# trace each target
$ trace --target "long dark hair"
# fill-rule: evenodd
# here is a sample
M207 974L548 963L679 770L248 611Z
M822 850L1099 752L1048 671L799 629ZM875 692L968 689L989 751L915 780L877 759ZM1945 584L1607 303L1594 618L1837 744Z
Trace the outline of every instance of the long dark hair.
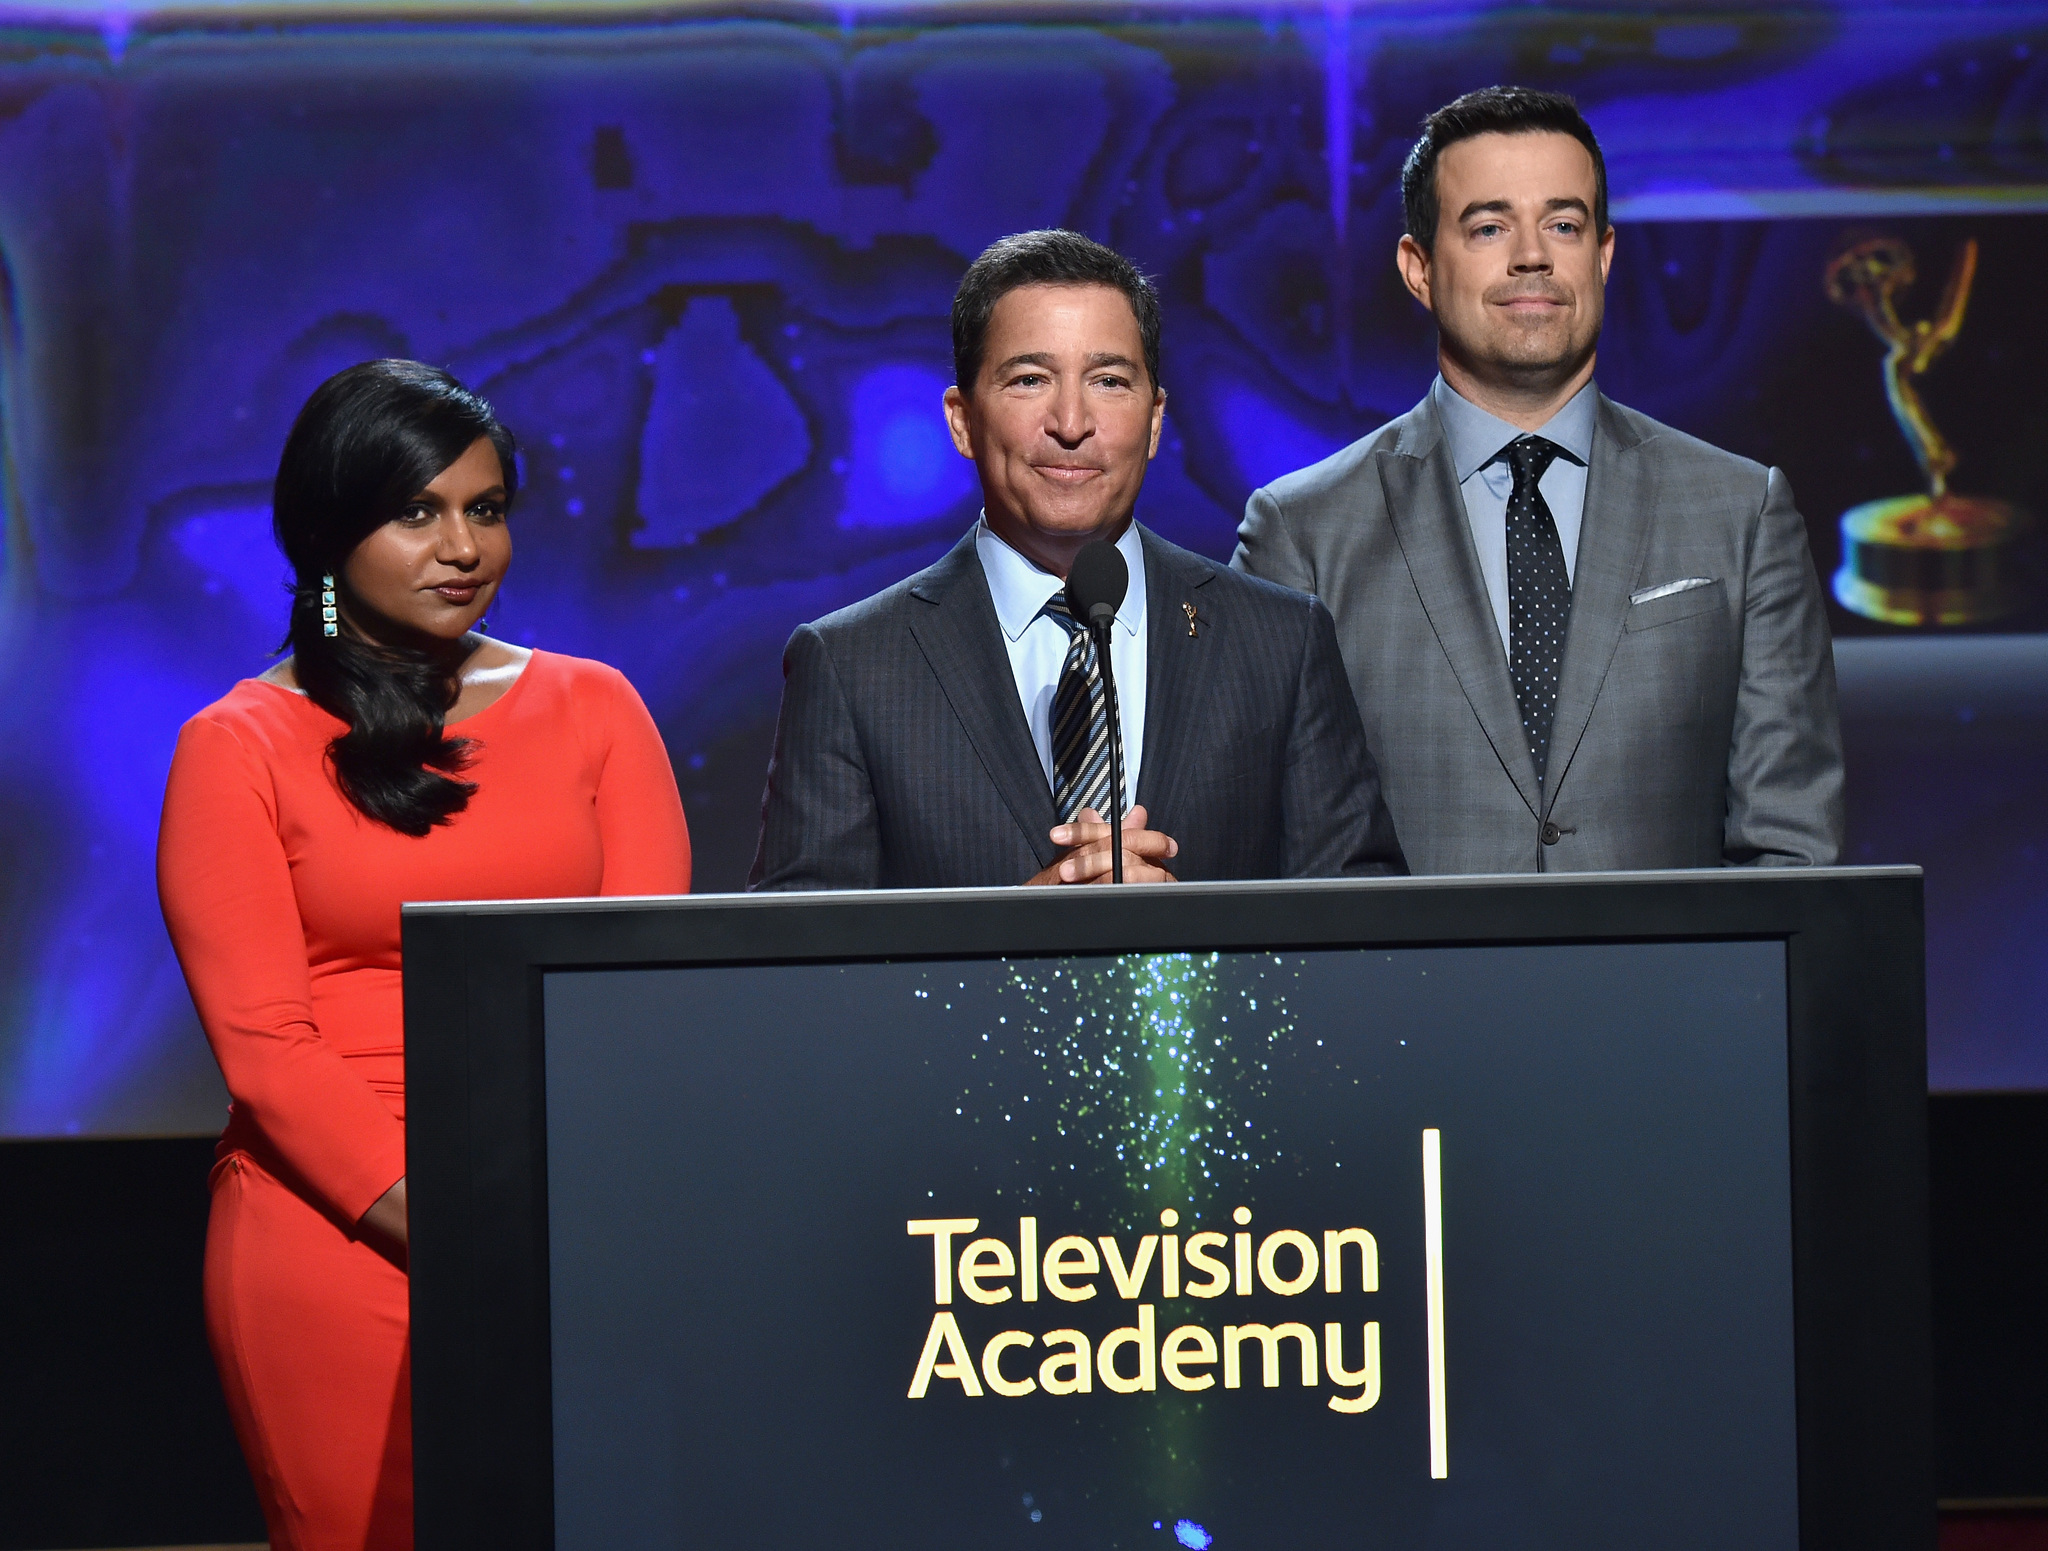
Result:
M341 792L364 815L401 833L420 837L464 808L477 787L457 777L472 755L470 741L446 736L443 723L461 688L444 660L418 648L365 641L345 627L332 638L322 631L322 576L331 574L345 602L344 564L362 541L391 518L481 437L497 450L508 500L516 488L515 441L486 402L444 371L414 361L385 359L358 364L328 379L309 397L286 440L274 486L273 532L295 575L287 641L298 683L314 703L348 725L327 750Z

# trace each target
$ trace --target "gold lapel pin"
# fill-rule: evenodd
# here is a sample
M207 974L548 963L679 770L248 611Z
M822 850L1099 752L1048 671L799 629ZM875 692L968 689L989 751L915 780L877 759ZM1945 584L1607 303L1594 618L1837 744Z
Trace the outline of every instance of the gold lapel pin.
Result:
M1191 639L1197 636L1197 608L1192 602L1183 602L1182 607L1188 622L1188 634Z

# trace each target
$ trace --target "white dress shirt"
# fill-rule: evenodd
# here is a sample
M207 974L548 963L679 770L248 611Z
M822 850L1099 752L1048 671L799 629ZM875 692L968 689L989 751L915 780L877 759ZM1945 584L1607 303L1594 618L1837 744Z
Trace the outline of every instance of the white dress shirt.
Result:
M984 518L976 529L976 550L989 586L1026 720L1049 787L1052 779L1051 706L1071 637L1063 626L1042 612L1047 601L1065 587L1063 579L1038 567L993 532ZM1147 679L1147 592L1143 550L1136 522L1131 520L1116 545L1130 572L1129 587L1113 628L1110 661L1117 691L1123 736L1126 813L1138 786L1143 750Z
M1537 484L1555 522L1569 581L1573 582L1598 398L1590 381L1537 432L1526 433L1464 399L1439 376L1430 390L1445 431L1464 502L1468 523L1504 650L1511 651L1505 510L1512 491L1513 473L1503 454L1509 444L1524 434L1536 434L1562 448L1568 456L1556 457Z

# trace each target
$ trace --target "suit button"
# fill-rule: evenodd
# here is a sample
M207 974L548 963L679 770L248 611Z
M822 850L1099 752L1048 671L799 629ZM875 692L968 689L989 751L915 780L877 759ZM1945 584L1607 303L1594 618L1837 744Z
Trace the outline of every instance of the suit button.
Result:
M1542 826L1541 833L1542 843L1546 845L1556 845L1561 838L1562 830L1552 821L1545 821Z

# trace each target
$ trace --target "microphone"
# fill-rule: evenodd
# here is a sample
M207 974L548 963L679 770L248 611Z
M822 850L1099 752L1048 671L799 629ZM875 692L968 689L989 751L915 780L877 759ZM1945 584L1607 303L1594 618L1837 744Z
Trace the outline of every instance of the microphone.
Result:
M1111 659L1111 630L1129 587L1129 569L1123 556L1114 543L1097 539L1082 547L1073 559L1066 580L1065 591L1070 613L1088 628L1094 641L1103 681L1110 732L1110 813L1106 815L1112 831L1112 882L1124 882L1121 837L1124 780L1120 712Z
M1123 555L1113 543L1096 539L1082 547L1074 557L1066 581L1066 592L1070 613L1092 629L1106 628L1114 619L1128 591L1129 575Z

